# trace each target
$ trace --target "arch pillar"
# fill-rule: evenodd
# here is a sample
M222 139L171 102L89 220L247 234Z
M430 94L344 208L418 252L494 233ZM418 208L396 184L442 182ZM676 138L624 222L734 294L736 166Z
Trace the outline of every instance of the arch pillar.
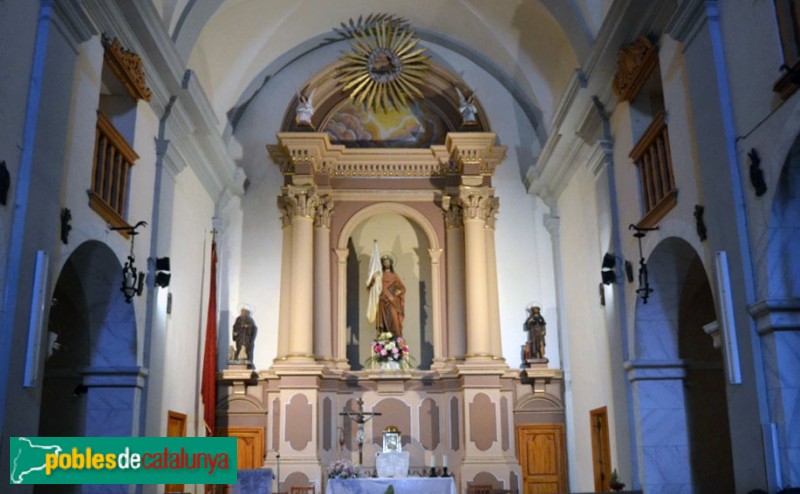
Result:
M800 353L800 299L772 299L762 300L748 307L751 315L755 320L764 355L765 374L767 378L771 416L771 434L781 467L782 485L800 485L800 422L791 414L797 407L797 398L800 393L800 362L797 357Z
M692 492L692 484L689 439L685 408L684 383L686 376L686 364L678 359L669 361L643 360L627 361L625 365L633 390L637 442L640 446L637 452L642 474L641 485L646 492Z

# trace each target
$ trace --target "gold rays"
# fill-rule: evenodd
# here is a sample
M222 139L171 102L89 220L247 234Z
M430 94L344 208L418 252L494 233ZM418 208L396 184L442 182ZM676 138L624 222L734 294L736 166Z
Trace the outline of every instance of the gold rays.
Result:
M351 22L347 33L351 51L345 51L340 59L341 63L335 74L342 90L348 94L351 101L374 111L381 109L386 112L392 108L398 110L414 100L424 98L420 88L424 85L423 77L429 66L429 57L425 55L426 48L418 46L419 40L407 25L390 16L383 16L363 22L360 17L357 23Z

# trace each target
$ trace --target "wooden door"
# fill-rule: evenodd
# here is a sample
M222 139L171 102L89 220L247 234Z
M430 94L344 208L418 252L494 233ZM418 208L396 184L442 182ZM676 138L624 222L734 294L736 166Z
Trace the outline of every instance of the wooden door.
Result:
M609 438L608 419L606 407L590 410L590 425L592 444L592 453L595 491L602 492L610 490L609 483L611 472L610 443Z
M564 424L531 424L517 427L517 440L518 456L522 470L523 494L558 494L567 492Z
M168 418L167 437L186 437L186 423L187 415L169 410L168 413ZM180 493L184 492L184 484L167 484L165 487L165 493Z
M237 469L257 469L263 466L265 454L265 436L263 427L228 427L226 428L218 428L217 432L217 436L224 437L237 437Z

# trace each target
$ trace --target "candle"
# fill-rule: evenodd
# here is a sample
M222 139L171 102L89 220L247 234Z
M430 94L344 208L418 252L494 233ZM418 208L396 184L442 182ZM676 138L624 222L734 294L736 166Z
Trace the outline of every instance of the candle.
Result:
M442 466L443 468L447 468L448 466L448 457L445 455L443 455L442 462Z
M435 455L434 453L431 453L430 462L430 466L431 468L435 468L436 464Z

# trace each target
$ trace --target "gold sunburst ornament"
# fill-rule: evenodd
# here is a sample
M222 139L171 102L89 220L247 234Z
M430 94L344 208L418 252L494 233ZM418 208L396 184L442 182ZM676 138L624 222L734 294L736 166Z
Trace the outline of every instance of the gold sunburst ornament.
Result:
M429 67L429 57L425 54L426 48L418 46L419 40L404 20L383 14L379 14L357 22L350 21L350 26L344 25L345 30L340 32L348 38L352 51L345 51L340 58L341 64L335 74L342 89L353 103L362 105L374 111L381 109L386 113L391 108L398 110L408 105L411 101L424 98L420 89L424 84L423 76Z

